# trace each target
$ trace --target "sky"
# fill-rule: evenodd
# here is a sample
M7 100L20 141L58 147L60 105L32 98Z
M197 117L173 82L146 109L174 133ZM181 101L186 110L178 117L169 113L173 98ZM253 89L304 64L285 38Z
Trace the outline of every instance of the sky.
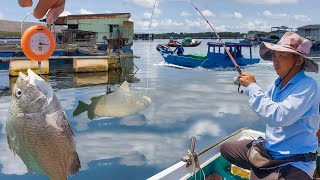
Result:
M231 32L247 32L250 30L270 31L272 26L286 26L295 28L311 24L320 24L320 19L319 15L320 7L320 0L191 0L193 2L218 32L226 31ZM134 29L136 33L148 33L150 24L152 11L155 0L66 0L65 12L61 15L100 13L131 13L130 20L134 22ZM186 32L211 32L210 28L206 22L191 4L186 0L158 0L154 12L150 32L154 33L177 32L175 33ZM7 0L0 8L0 19L18 21L22 21L24 17L27 13L32 12L33 8L22 8L18 5L17 0ZM36 18L30 16L26 21L36 21ZM39 1L34 1L34 5L38 2Z

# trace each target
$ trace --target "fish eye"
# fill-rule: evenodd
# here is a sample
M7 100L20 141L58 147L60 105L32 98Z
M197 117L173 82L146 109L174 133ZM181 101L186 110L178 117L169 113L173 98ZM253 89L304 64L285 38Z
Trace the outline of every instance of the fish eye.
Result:
M16 94L17 99L18 98L22 96L22 92L21 89L17 89Z

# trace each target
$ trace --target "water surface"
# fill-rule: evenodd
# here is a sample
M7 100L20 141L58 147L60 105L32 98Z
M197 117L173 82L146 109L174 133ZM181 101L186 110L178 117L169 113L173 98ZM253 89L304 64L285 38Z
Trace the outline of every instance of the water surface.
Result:
M238 74L233 68L208 70L200 68L194 69L183 69L167 66L160 55L156 50L156 44L165 43L169 40L154 40L149 48L149 41L135 41L133 48L133 53L141 58L134 61L135 67L131 61L125 61L126 67L123 71L112 71L107 73L83 74L73 75L71 64L51 67L51 75L46 77L49 82L53 87L65 110L75 134L78 152L82 167L81 171L69 179L85 180L90 179L100 180L109 179L145 179L178 162L186 154L191 136L197 136L197 150L213 143L234 131L244 127L248 127L257 130L264 131L265 125L251 109L248 103L248 96L237 93L237 86L232 84L232 78ZM105 94L108 86L113 90L117 89L124 80L130 81L130 89L141 94L146 94L151 98L152 104L146 109L128 117L120 118L102 118L90 121L85 113L75 117L72 116L80 100L89 103L91 98ZM28 174L26 168L18 156L13 156L8 147L4 129L10 103L10 90L16 79L7 77L7 72L0 71L0 78L0 180L16 180L47 179L46 177ZM261 63L243 68L243 71L248 71L254 74L259 85L265 90L277 76L275 73L271 62L261 61ZM203 54L207 52L206 44L207 40L202 40L203 42L199 47L185 48L185 53L196 53ZM253 56L259 58L257 45L253 49ZM309 74L319 82L319 75ZM245 56L249 56L249 51L244 51Z

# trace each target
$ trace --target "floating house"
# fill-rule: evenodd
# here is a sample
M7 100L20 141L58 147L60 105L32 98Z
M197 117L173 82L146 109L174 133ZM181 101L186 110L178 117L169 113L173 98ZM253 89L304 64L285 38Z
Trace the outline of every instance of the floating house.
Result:
M286 32L292 32L293 30L293 28L290 28L286 26L280 26L278 27L271 27L271 30L270 35L272 35L276 36L280 39Z
M55 22L56 26L57 25L67 26L69 30L71 29L83 31L88 31L97 33L96 40L97 43L104 43L106 39L110 40L119 39L125 39L126 44L132 45L134 36L134 23L129 20L132 14L128 13L107 13L105 14L91 14L71 15L59 17Z
M308 38L315 41L320 41L320 24L316 24L312 25L308 25L297 28L298 29L297 33L301 36L306 37L304 38Z
M141 34L134 34L134 39L137 40L154 40L154 34L147 34L143 33Z
M122 68L122 61L126 59L132 60L133 56L131 49L134 34L133 29L133 22L129 21L131 14L129 13L109 13L107 14L97 14L71 15L58 18L55 22L56 25L66 26L67 28L58 33L56 37L57 41L55 50L53 54L49 59L42 62L42 74L49 74L50 64L54 65L57 63L64 63L68 60L72 60L73 70L75 73L86 72L105 72L111 69L117 69ZM17 76L20 71L25 71L30 68L31 69L38 73L38 63L35 61L31 61L26 57L22 51L19 38L13 41L0 41L0 70L2 69L9 70L9 76ZM105 46L105 50L100 48L101 44ZM128 50L124 53L123 53L126 46ZM116 49L120 52L111 51ZM106 51L106 46L108 46L108 51Z

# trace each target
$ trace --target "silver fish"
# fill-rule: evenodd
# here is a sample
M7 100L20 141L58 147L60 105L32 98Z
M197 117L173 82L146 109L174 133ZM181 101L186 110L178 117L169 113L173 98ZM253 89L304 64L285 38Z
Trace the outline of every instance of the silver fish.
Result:
M20 72L19 76L14 86L12 93L11 104L9 110L9 117L6 126L7 141L10 149L22 159L30 172L49 176L51 180L67 180L68 171L72 175L78 172L81 167L76 148L73 132L69 124L63 109L51 86L44 81L44 80L29 69L28 72L28 76Z
M89 105L79 100L79 104L75 111L74 110L73 116L76 116L86 111L88 114L88 118L92 120L97 117L124 117L135 113L148 107L151 103L150 98L146 96L142 96L138 94L131 92L129 88L129 83L126 81L122 83L119 89L115 91L108 94L95 97L91 98L91 104Z

